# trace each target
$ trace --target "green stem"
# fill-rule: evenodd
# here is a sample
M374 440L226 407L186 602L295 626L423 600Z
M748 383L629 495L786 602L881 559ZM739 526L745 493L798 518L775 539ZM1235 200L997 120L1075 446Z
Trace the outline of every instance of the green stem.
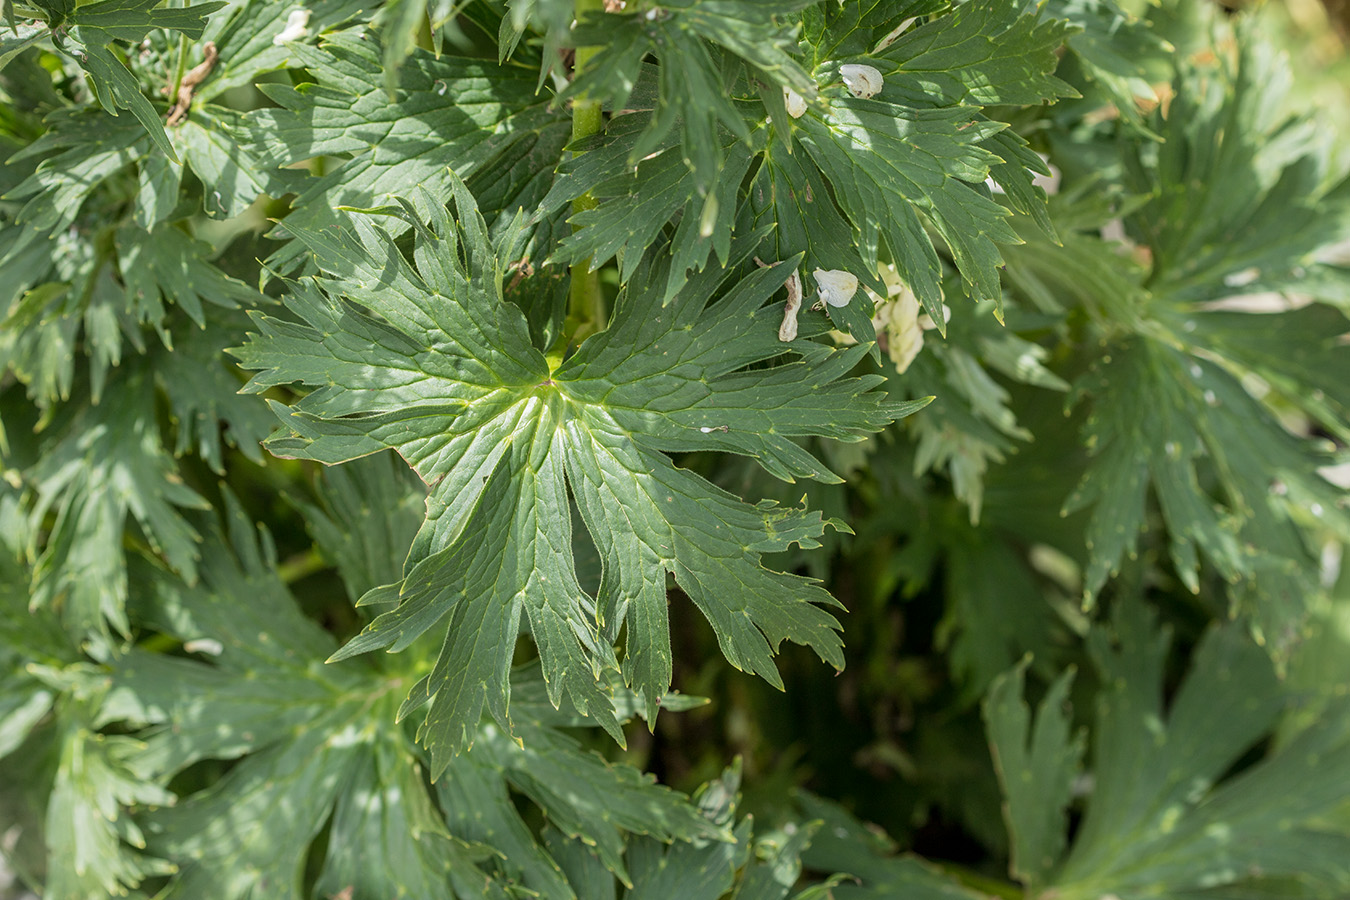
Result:
M176 69L171 86L171 90L168 98L171 109L176 103L179 91L187 69L188 41L185 35L180 34Z
M329 566L327 562L314 548L295 555L281 563L277 568L277 573L283 583L290 585L310 575L323 570Z
M576 323L569 336L570 340L578 342L588 335L603 330L606 323L606 309L598 273L591 270L591 258L572 264L568 318ZM603 128L603 116L601 103L582 96L573 101L572 142L601 132ZM587 13L603 11L603 0L575 0L575 13L578 21ZM579 74L599 49L591 47L579 47L575 54L575 73ZM596 208L599 203L589 192L573 201L573 213Z

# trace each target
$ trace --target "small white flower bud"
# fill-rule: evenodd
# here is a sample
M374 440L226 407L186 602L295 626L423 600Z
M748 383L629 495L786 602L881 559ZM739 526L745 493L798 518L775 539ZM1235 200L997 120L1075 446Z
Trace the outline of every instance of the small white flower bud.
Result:
M200 653L211 656L220 656L224 650L224 646L220 641L210 638L197 638L184 643L183 648L186 652L193 653Z
M802 96L790 88L784 87L783 89L786 108L789 115L793 118L800 118L805 112L807 108L806 102Z
M840 67L840 74L847 88L854 97L861 99L867 99L879 94L885 84L881 71L869 65L855 64L847 64Z
M818 288L818 297L827 304L836 307L842 307L847 306L858 289L859 281L855 276L843 270L823 270L818 268L812 273Z
M273 44L279 46L291 41L301 40L309 34L307 26L311 15L311 10L300 8L292 11L288 16L285 28L273 38Z

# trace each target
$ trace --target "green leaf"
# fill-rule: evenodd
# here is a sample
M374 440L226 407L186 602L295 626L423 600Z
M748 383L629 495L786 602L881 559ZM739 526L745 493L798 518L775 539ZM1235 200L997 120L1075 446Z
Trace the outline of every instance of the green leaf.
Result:
M701 840L728 843L732 837L729 828L709 821L682 795L656 784L654 778L627 766L610 764L559 731L527 719L521 723L519 744L488 724L481 729L482 743L475 745L474 754L481 751L512 787L529 797L540 807L554 829L570 838L584 840L607 868L626 884L633 883L623 861L622 831L648 835L647 839L661 842ZM546 696L536 682L537 705L543 706Z
M741 777L739 759L718 778L703 785L694 797L698 809L709 823L725 831L735 826L734 841L710 841L680 842L665 850L651 838L639 838L629 842L628 864L632 874L632 885L624 900L657 900L661 898L678 897L694 900L717 900L733 887L736 872L745 865L749 851L753 822L748 816L735 824Z
M873 290L884 295L887 289L876 273L876 267L865 262L854 242L856 233L832 201L829 189L819 170L802 154L782 154L775 145L765 155L764 162L750 190L750 204L759 222L774 225L778 260L788 259L799 253L804 254L799 269L804 292L810 294L814 283L808 275L818 269L848 271ZM865 295L859 295L842 310L831 306L826 309L832 319L848 319L840 325L859 341L870 342L877 338Z
M804 3L784 3L765 0L678 0L655 10L591 14L580 22L571 35L578 47L599 47L559 99L566 100L585 96L605 103L615 110L627 109L647 53L655 53L662 62L658 68L659 94L652 117L633 145L628 158L629 166L668 144L673 133L700 198L708 196L718 181L722 159L720 130L749 143L751 131L746 115L732 100L742 88L735 75L736 61L748 62L756 74L772 84L790 86L805 96L815 96L815 84L790 54L792 33L776 16L794 12ZM704 221L715 222L716 208Z
M262 166L241 144L238 135L242 130L243 114L213 104L194 108L190 117L175 127L172 138L182 155L185 164L198 176L204 187L203 207L208 216L221 219L239 216L263 194L279 195L285 192L270 171Z
M424 517L426 489L390 452L325 469L318 493L319 504L299 503L310 531L324 556L339 570L352 602L376 587L399 580L408 551Z
M599 207L578 211L568 219L574 230L562 239L554 257L560 263L575 264L586 261L594 270L616 256L620 259L620 278L628 279L641 261L646 248L652 245L674 216L681 215L673 236L670 275L664 289L664 301L668 303L685 283L690 269L703 270L712 251L724 265L730 251L732 215L718 215L718 210L735 210L741 183L753 161L750 149L742 143L723 140L719 145L724 158L714 186L704 197L678 146L668 146L668 142L632 167L626 161L651 120L644 113L618 117L595 146L580 145L576 156L561 165L558 177L540 205L540 215L566 209L575 199L589 194Z
M475 751L454 757L434 787L447 816L449 830L459 839L491 845L501 856L496 865L504 882L522 885L546 897L570 898L573 892L559 864L567 865L563 854L551 844L547 851L539 844L510 796L505 774L486 754ZM613 877L596 858L592 857L599 872L596 878L613 885Z
M82 31L97 29L112 39L127 41L140 41L150 29L176 30L192 41L201 38L209 14L228 5L220 0L190 6L157 8L159 0L98 0L98 2L78 5L69 20L72 25L79 26Z
M287 220L289 228L316 230L339 223L331 209L339 206L376 207L420 186L443 201L451 198L456 180L498 172L513 161L528 166L533 173L552 166L557 158L527 163L519 157L541 147L554 146L560 150L571 128L567 117L549 110L535 93L532 73L517 65L499 67L483 61L416 51L399 70L399 92L393 104L382 87L379 48L351 33L332 35L321 49L295 43L291 54L319 80L299 87L269 83L262 88L281 107L248 113L244 123L252 140L251 151L263 166L284 166L322 155L351 154L353 159L330 170L326 175L297 183L294 210ZM497 201L508 215L540 199L531 179L522 184L520 197L501 197ZM304 252L302 244L294 244L271 262L278 266Z
M946 609L936 634L937 641L950 655L950 666L962 685L962 698L979 697L1002 670L1016 661L1019 653L1035 653L1040 663L1054 658L1055 640L1060 626L1041 586L1027 565L1023 551L958 519L940 531L946 553Z
M57 775L47 807L46 832L50 858L44 896L59 900L89 900L122 894L148 876L168 874L173 868L164 861L133 851L147 846L140 828L123 807L143 805L160 805L172 802L173 796L162 788L137 776L130 762L140 745L130 737L100 735L81 728L68 728L62 735Z
M209 20L201 38L216 43L219 54L216 65L196 92L197 97L212 104L218 110L227 106L221 95L233 88L256 85L265 74L301 63L295 55L296 48L304 48L312 38L275 43L297 6L264 2L247 2L230 5ZM350 22L356 17L367 18L369 8L359 0L308 0L302 6L310 13L307 25L309 35L322 34Z
M51 512L54 517L33 574L33 604L39 606L60 606L62 620L73 635L104 632L109 624L119 633L128 634L131 627L126 615L127 579L123 537L129 514L138 523L151 548L190 581L196 578L197 534L179 510L206 507L206 501L184 484L161 441L156 417L154 384L147 366L128 363L121 367L102 403L93 406L87 400L63 405L39 439L40 461L25 475L37 494L29 519L35 533Z
M424 197L432 226L418 226L412 268L388 238L359 219L356 232L298 232L325 273L326 297L309 282L294 285L287 302L308 326L259 319L264 334L237 351L245 367L262 369L251 389L299 381L318 388L281 415L294 432L271 440L272 452L335 463L394 446L434 489L401 586L378 590L367 601L401 600L337 655L341 658L380 647L401 649L448 614L452 620L440 660L409 701L433 704L421 734L433 751L435 773L470 740L484 702L507 730L507 676L522 612L530 622L554 704L568 694L577 706L613 725L597 676L616 662L609 648L627 622L625 680L647 698L649 720L670 683L671 667L664 582L668 571L712 623L731 663L779 683L770 652L784 639L806 644L835 666L842 665L829 596L806 580L761 569L759 555L816 538L825 526L817 514L745 504L671 463L661 452L715 448L750 456L779 477L835 477L791 438L818 435L852 440L923 404L888 405L871 389L877 380L845 378L864 347L819 354L811 361L740 371L750 364L780 356L775 307L763 305L786 277L785 267L752 271L716 303L708 304L726 271L701 273L668 309L647 285L661 282L663 271L639 272L619 299L609 331L590 340L555 372L530 344L523 318L500 298L501 263L486 244L484 224L461 188L458 225ZM575 578L568 515L545 517L543 510L567 510L567 484L607 566L597 603L581 592ZM480 279L470 282L458 254L461 244ZM742 245L733 255L743 261L754 245Z
M175 164L163 153L153 150L138 161L138 188L134 220L137 226L148 231L169 217L179 201L182 167Z
M27 200L14 219L32 235L49 234L69 228L79 215L83 204L102 183L145 154L141 129L124 121L110 121L95 111L85 108L60 110L48 116L46 133L6 161L12 163L28 158L42 159L36 171L3 196L5 200Z
M141 620L181 642L184 657L134 650L112 664L113 692L101 714L104 721L150 725L136 766L165 777L205 759L240 759L222 780L145 818L150 844L179 867L164 896L242 898L264 891L269 896L299 898L303 862L319 829L334 815L321 883L350 882L381 894L397 890L399 884L443 885L448 874L468 886L457 897L479 897L490 880L474 867L484 854L450 839L436 819L410 742L383 726L393 711L389 687L361 672L322 665L334 642L322 629L304 617L276 572L276 555L266 531L256 534L230 497L229 543L212 533L204 547L201 584L191 587L160 572L146 572Z
M477 868L494 854L487 846L468 844L451 836L424 785L425 775L402 741L385 738L366 751L375 757L358 770L336 802L328 843L328 858L315 890L324 896L336 896L347 890L354 896L381 896L444 897L447 885L462 900L509 897L505 886Z
M876 267L881 243L934 322L942 323L941 262L928 232L930 226L946 246L973 299L1002 301L997 278L1001 259L996 243L1018 243L1001 207L988 198L984 183L992 176L1019 210L1031 211L1045 228L1044 194L1032 185L1030 172L1043 172L1043 165L1018 136L998 136L1004 127L979 115L979 105L1036 103L1074 94L1073 90L1052 75L1067 27L1062 22L1042 20L1037 3L985 1L961 4L948 16L938 16L886 43L905 18L933 12L933 4L907 4L903 10L887 11L888 32L861 30L862 9L847 8L808 27L824 103L812 106L792 128L828 182L853 231L868 277ZM884 78L883 88L874 99L853 98L840 82L839 65L852 62L874 67ZM829 221L810 224L809 233L831 233ZM834 56L845 47L856 55Z
M1201 890L1244 889L1260 896L1292 886L1311 897L1339 897L1350 883L1346 837L1323 817L1346 803L1350 753L1349 711L1341 701L1293 741L1230 778L1219 780L1252 744L1266 735L1292 698L1275 677L1267 655L1235 625L1211 628L1196 650L1189 673L1164 714L1163 671L1169 635L1155 631L1150 616L1136 600L1118 606L1113 631L1098 627L1089 636L1089 650L1102 679L1094 738L1094 792L1077 836L1051 887L1058 896L1078 900L1110 894L1125 897L1173 897Z
M48 28L40 24L23 23L14 25L12 30L6 31L0 28L0 68L4 67L10 60L25 49L49 34Z
M210 246L192 238L172 225L163 224L148 232L129 226L118 230L116 237L118 260L128 309L138 314L140 320L158 324L164 317L163 301L175 302L201 328L205 323L204 301L226 308L255 304L263 299L259 293L227 275L208 261Z
M1021 383L1058 391L1068 390L1069 385L1044 366L1048 351L1023 336L1057 322L1056 318L1025 313L1018 303L1006 304L1002 323L996 319L994 303L982 303L965 316L954 317L943 340L926 329L910 314L904 314L904 291L882 304L878 315L892 360L889 388L896 395L910 397L937 395L938 399L909 425L918 442L913 464L916 474L945 470L957 498L968 506L971 524L981 521L985 480L992 463L1003 463L1032 439L1032 432L1019 420L1007 383ZM994 672L1007 668L1019 654L1015 654L996 665ZM897 372L899 365L908 362L903 372Z
M846 900L878 900L897 897L916 900L974 900L988 896L966 888L941 871L911 855L894 855L895 845L875 827L864 824L836 803L798 791L796 802L811 819L820 819L823 823L802 857L803 864L812 869L852 877L836 878L837 883L826 896Z
M161 572L142 569L140 621L181 643L182 656L134 649L112 662L112 692L100 715L102 723L143 724L145 747L135 756L136 769L162 779L207 760L239 760L221 780L146 818L151 845L180 867L165 896L243 898L267 890L268 896L300 897L302 865L318 832L332 815L319 884L330 893L353 889L383 896L416 889L418 896L444 896L447 880L458 898L505 897L506 886L524 874L526 884L555 896L569 896L557 865L535 842L506 793L507 784L531 798L554 824L596 843L621 873L622 829L665 839L726 837L681 796L629 767L608 763L561 732L537 670L516 679L521 699L517 711L524 747L485 722L473 752L454 759L436 788L450 819L447 823L427 792L423 762L401 729L390 729L398 694L414 676L393 670L375 678L366 666L324 666L323 659L334 647L331 637L303 614L276 572L277 558L267 532L253 529L228 494L230 542L211 532L204 547L201 582L192 588Z
M1231 70L1182 64L1173 85L1174 96L1166 119L1156 112L1150 123L1165 142L1160 146L1138 142L1126 147L1127 187L1150 198L1125 220L1131 236L1149 246L1154 263L1148 284L1153 291L1175 303L1194 303L1247 294L1296 289L1323 270L1316 254L1350 236L1350 178L1328 179L1331 162L1313 117L1288 115L1289 75L1273 46L1251 38L1253 23L1239 29L1239 57Z
M1146 128L1139 106L1141 100L1157 102L1148 76L1160 66L1169 65L1176 48L1150 29L1146 22L1122 8L1113 0L1048 0L1045 9L1050 16L1068 21L1079 29L1078 33L1069 35L1066 45L1076 57L1086 78L1100 89L1105 98L1118 110L1121 118L1145 135L1153 135Z
M455 16L462 4L444 0L391 0L383 4L371 20L371 25L379 30L383 49L382 64L385 90L393 97L398 87L398 69L417 46L418 32L426 22L436 42L435 47L438 56L440 51L439 31L444 24Z
M1316 466L1330 462L1314 445L1287 432L1232 374L1213 361L1144 338L1115 345L1076 389L1094 399L1083 433L1093 457L1080 485L1065 504L1065 511L1092 508L1086 539L1090 557L1083 588L1088 599L1096 595L1125 552L1132 553L1144 524L1148 493L1151 486L1167 523L1170 554L1178 575L1193 592L1199 590L1199 550L1228 581L1252 585L1257 594L1248 605L1278 653L1286 649L1304 612L1304 592L1313 571L1306 546L1293 528L1291 516L1311 515L1344 532L1347 524L1337 506L1342 493L1315 473ZM1218 482L1217 498L1202 488L1201 474ZM1282 571L1305 589L1284 589ZM1273 490L1273 478L1285 487Z
M1067 23L1042 15L1042 3L1035 0L975 0L956 5L950 16L935 18L926 24L906 32L880 53L878 66L887 77L893 75L907 95L920 94L934 106L975 105L1027 105L1076 95L1076 91L1053 75L1058 63L1056 53L1072 29Z
M111 48L112 35L98 28L86 27L79 32L84 43L83 49L74 51L73 56L88 73L88 84L100 106L113 117L118 116L118 110L128 110L148 135L152 144L177 164L179 159L166 134L159 114L142 92L140 85L118 52Z
M233 447L249 460L262 464L261 443L271 429L274 419L266 408L239 393L243 379L240 372L224 354L226 347L238 340L247 327L247 319L240 312L206 308L204 328L182 320L171 331L172 351L157 352L154 357L157 381L168 402L170 417L177 431L172 453L178 457L192 449L217 474L225 474L224 448ZM210 267L217 276L220 271Z
M1017 238L1005 221L1008 212L978 190L1000 159L979 144L1002 128L970 108L914 109L878 100L833 97L824 117L809 112L798 121L798 138L834 189L836 198L853 224L864 262L876 261L881 240L933 321L942 321L941 264L925 228L922 212L948 246L974 300L1001 298L996 267L1002 262L994 241L1017 242Z
M1013 843L1009 873L1033 890L1042 886L1066 847L1067 814L1084 749L1084 735L1071 735L1071 720L1066 711L1067 697L1075 673L1071 667L1055 680L1038 706L1033 730L1030 709L1023 699L1025 675L1030 659L1025 660L993 681L982 707L994 761L1005 800L1004 817Z
M758 839L755 847L757 858L751 860L745 869L733 896L735 900L783 900L802 877L801 855L823 823L816 821L803 824L789 823L782 832Z

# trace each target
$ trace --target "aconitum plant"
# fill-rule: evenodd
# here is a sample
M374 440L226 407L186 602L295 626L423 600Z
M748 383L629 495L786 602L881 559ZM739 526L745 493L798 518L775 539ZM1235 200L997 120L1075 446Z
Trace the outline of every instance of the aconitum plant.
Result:
M1234 11L1207 0L225 0L4 0L0 34L0 773L0 876L51 900L346 900L520 898L595 900L1344 898L1350 891L1350 580L1339 564L1350 530L1343 451L1350 436L1350 199L1347 71L1326 15L1312 0Z

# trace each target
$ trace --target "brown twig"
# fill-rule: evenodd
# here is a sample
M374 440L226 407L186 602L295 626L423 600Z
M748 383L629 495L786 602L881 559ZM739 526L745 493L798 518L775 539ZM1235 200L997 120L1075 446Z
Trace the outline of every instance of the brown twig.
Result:
M214 42L208 42L203 46L204 60L184 75L178 90L175 105L171 108L165 125L172 126L179 124L186 119L196 88L210 75L218 59L218 52Z

